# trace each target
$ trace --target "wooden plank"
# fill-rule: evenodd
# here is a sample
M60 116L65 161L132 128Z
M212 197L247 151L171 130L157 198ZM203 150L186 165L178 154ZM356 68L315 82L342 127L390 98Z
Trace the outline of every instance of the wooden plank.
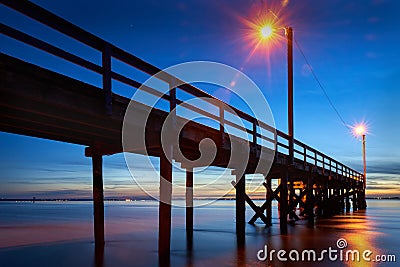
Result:
M99 66L89 61L75 55L41 40L20 31L12 28L0 22L0 31L6 35L17 40L25 43L51 54L71 62L87 69L95 72L101 74L103 69Z

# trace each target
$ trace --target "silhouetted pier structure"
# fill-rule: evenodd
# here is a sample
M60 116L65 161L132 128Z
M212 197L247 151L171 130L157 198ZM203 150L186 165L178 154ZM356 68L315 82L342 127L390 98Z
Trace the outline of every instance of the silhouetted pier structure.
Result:
M142 84L114 71L111 62L114 58L151 76L161 72L162 70L152 65L30 2L19 0L0 0L3 4L67 36L100 52L102 56L102 64L98 65L2 23L1 31L4 35L90 70L102 76L102 89L2 53L0 63L1 131L77 144L86 146L85 155L92 158L93 168L94 233L96 248L104 245L104 211L102 159L104 155L126 152L151 155L160 158L160 175L168 181L172 181L172 166L164 153L161 143L161 128L169 112L161 109L153 109L147 122L145 135L146 147L133 147L128 151L123 151L122 140L122 126L125 112L131 99L112 93L112 79L137 89ZM295 208L300 208L312 224L316 215L330 216L345 211L363 209L364 179L362 174L307 145L295 139L293 151L290 151L289 138L286 134L225 103L189 84L173 86L177 78L164 72L161 77L169 84L171 89L168 94L162 94L153 88L145 87L139 88L168 102L171 110L184 101L177 98L176 90L181 90L196 97L207 97L220 109L219 117L193 105L186 105L187 108L220 122L220 128L216 129L205 125L178 117L177 125L185 125L180 133L180 148L187 159L194 160L200 156L199 145L200 141L206 138L212 139L217 146L217 154L211 165L232 169L237 175L236 181L232 183L236 190L236 227L238 246L244 245L245 239L245 202L256 212L248 223L254 223L258 218L267 225L271 225L271 202L276 199L280 206L280 225L282 234L287 232L287 218L296 218ZM160 201L159 214L159 255L162 260L169 258L171 229L171 205ZM192 249L193 235L193 178L193 168L198 167L181 158L173 158L186 168L187 203L186 214L188 248ZM256 206L246 192L246 174L260 173L265 176L266 201L262 206ZM244 170L235 170L235 163L229 163L231 142L249 149L249 160ZM261 151L269 154L275 152L272 168L269 172L259 167ZM240 119L247 121L251 128L242 127L227 119L224 114L232 109ZM251 137L247 140L237 137L229 136L223 126L228 125L244 132ZM171 189L169 184L160 183L160 199L171 199ZM279 179L279 185L274 191L271 185L271 179ZM273 145L274 149L263 146L261 140ZM139 117L142 111L139 107L136 111ZM263 135L261 129L270 135Z

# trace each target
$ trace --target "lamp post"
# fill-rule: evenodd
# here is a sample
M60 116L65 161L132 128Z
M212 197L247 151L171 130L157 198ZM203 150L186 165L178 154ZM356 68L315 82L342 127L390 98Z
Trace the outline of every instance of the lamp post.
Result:
M362 146L363 164L363 173L364 181L363 185L362 202L362 208L364 209L367 207L366 202L366 195L365 197L366 191L365 193L366 189L366 137L365 133L363 134L362 135Z
M365 126L362 124L361 124L354 127L354 134L357 136L361 136L362 138L362 147L363 167L363 173L364 181L363 185L362 204L362 208L366 208L365 192L366 188L366 135L367 131Z
M293 107L293 31L291 27L286 27L285 32L287 39L287 51L288 85L288 125L289 147L289 154L290 164L294 164L294 130Z
M287 69L288 77L287 75L288 83L288 123L289 153L289 164L293 164L294 160L294 129L293 106L293 31L292 27L284 27L287 44ZM262 39L267 39L271 38L274 32L274 27L270 24L266 24L260 28L260 34ZM276 15L271 11L274 16Z

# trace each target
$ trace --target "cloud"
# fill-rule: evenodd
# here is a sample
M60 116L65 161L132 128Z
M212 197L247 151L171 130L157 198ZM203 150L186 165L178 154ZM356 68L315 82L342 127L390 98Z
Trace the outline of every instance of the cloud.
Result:
M24 197L49 198L54 198L58 199L69 198L91 198L92 195L91 190L71 189L62 189L60 190L48 190L30 191L18 193L13 194L6 197Z
M400 163L382 163L380 164L369 164L371 165L367 166L367 169L369 173L377 173L392 174L396 174L400 175Z
M394 159L390 158L391 159L385 159L367 160L367 173L369 174L373 173L388 174L396 174L400 175L400 162L399 162ZM359 161L355 162L351 160L349 165L353 166L354 169L361 170L363 169L363 165L359 163Z

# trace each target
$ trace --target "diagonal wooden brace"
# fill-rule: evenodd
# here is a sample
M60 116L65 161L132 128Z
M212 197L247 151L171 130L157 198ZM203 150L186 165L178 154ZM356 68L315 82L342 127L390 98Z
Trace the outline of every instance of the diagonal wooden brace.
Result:
M245 199L248 204L256 213L264 223L268 225L268 221L260 207L255 204L254 203L249 197L246 193L245 195ZM231 183L236 189L236 183L233 181Z
M258 207L263 216L265 217L263 213L265 209L269 206L270 202L272 202L275 198L279 203L280 199L278 195L281 189L281 185L278 186L274 192L266 183L263 183L263 184L266 188L268 192L268 193L272 193L267 195L271 197L268 197L268 198L261 207ZM258 215L260 214L256 212L256 214L250 219L249 224L254 224L256 220L260 217L260 218L262 217ZM268 225L270 225L269 221L267 224ZM263 220L262 218L263 222L266 222Z

